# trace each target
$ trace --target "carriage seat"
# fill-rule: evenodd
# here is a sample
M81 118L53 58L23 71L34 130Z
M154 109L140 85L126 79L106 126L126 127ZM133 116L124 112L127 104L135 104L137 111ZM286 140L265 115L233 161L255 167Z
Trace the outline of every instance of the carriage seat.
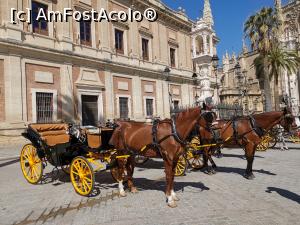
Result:
M45 141L48 146L52 146L52 147L59 144L64 144L69 142L70 140L70 136L71 135L67 134L68 128L68 124L64 124L60 123L62 124L35 124L29 125L31 129L32 129L40 135L41 139Z
M113 131L113 129L105 127L100 127L95 129L87 129L85 130L87 135L87 140L89 148L94 149L99 149L102 145L102 147L106 145L105 143L109 140Z

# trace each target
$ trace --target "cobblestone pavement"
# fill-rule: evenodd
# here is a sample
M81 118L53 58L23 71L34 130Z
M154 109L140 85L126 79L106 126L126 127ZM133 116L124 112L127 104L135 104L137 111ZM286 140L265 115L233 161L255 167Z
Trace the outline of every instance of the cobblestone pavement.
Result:
M216 175L210 176L198 171L189 171L186 176L176 178L175 190L180 198L177 208L173 209L167 207L165 203L164 188L165 188L164 173L161 160L152 160L137 168L135 174L135 179L139 192L135 194L128 193L127 197L121 199L117 194L117 186L113 181L108 172L97 174L96 179L97 183L95 197L87 198L78 196L74 191L68 177L62 173L58 181L47 180L41 185L32 185L27 183L23 177L20 168L19 163L14 161L0 162L0 224L76 224L111 224L115 225L122 224L147 224L151 225L168 224L177 225L184 224L223 225L252 224L265 225L288 224L292 225L300 224L300 146L289 151L271 150L264 152L259 152L254 162L254 171L256 179L249 181L242 177L246 163L242 156L243 152L240 148L233 150L223 149L224 157L215 160L220 169ZM47 166L49 172L51 166Z

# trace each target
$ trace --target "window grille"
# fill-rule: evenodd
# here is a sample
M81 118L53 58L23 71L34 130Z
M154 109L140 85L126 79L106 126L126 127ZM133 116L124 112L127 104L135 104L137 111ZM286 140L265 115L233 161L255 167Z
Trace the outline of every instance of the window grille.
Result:
M126 97L120 97L119 100L120 117L120 118L124 119L128 119L129 118L128 113L129 115L128 102L128 98Z
M153 107L153 99L146 99L146 115L149 116L153 116L153 110L154 112Z
M37 92L36 95L36 113L37 123L44 123L53 122L53 93L47 93Z

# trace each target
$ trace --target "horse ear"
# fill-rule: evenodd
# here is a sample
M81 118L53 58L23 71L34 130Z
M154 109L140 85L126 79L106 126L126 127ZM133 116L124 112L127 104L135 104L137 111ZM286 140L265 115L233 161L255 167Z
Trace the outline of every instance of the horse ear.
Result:
M207 107L205 103L203 102L202 106L203 110L206 110Z

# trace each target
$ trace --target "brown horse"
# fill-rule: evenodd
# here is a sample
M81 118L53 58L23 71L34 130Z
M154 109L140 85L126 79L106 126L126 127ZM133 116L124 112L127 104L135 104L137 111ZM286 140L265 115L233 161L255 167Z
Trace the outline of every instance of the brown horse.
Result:
M281 124L287 132L289 132L294 122L294 118L290 112L286 109L282 110L284 111L262 113L250 116L238 117L228 121L224 120L219 120L214 128L219 130L219 135L222 142L221 146L230 147L236 147L238 146L244 148L247 161L247 166L244 177L248 179L253 179L254 177L252 170L255 152L257 146L261 141L262 136L266 133L276 125ZM206 148L204 151L204 164L207 168L209 159L212 165L212 173L215 173L216 165L212 159L211 154L214 147L210 148ZM200 136L205 136L206 138L203 143L212 143L215 139L213 133L207 131L201 127L199 131Z
M139 154L149 157L163 157L166 176L166 194L168 206L173 207L177 206L175 201L179 200L174 191L174 172L179 156L183 154L184 150L185 140L200 119L201 115L201 110L198 106L179 113L176 116L172 117L172 120L168 119L156 122L152 125L138 122L133 122L117 121L118 126L115 130L110 141L110 143L117 149L120 154L129 154L130 156L127 160L126 164L124 167L124 160L118 160L119 172L119 179L118 177L120 195L125 196L123 185L125 167L126 167L128 182L128 186L131 190L131 192L136 192L133 182L134 162L134 155Z

